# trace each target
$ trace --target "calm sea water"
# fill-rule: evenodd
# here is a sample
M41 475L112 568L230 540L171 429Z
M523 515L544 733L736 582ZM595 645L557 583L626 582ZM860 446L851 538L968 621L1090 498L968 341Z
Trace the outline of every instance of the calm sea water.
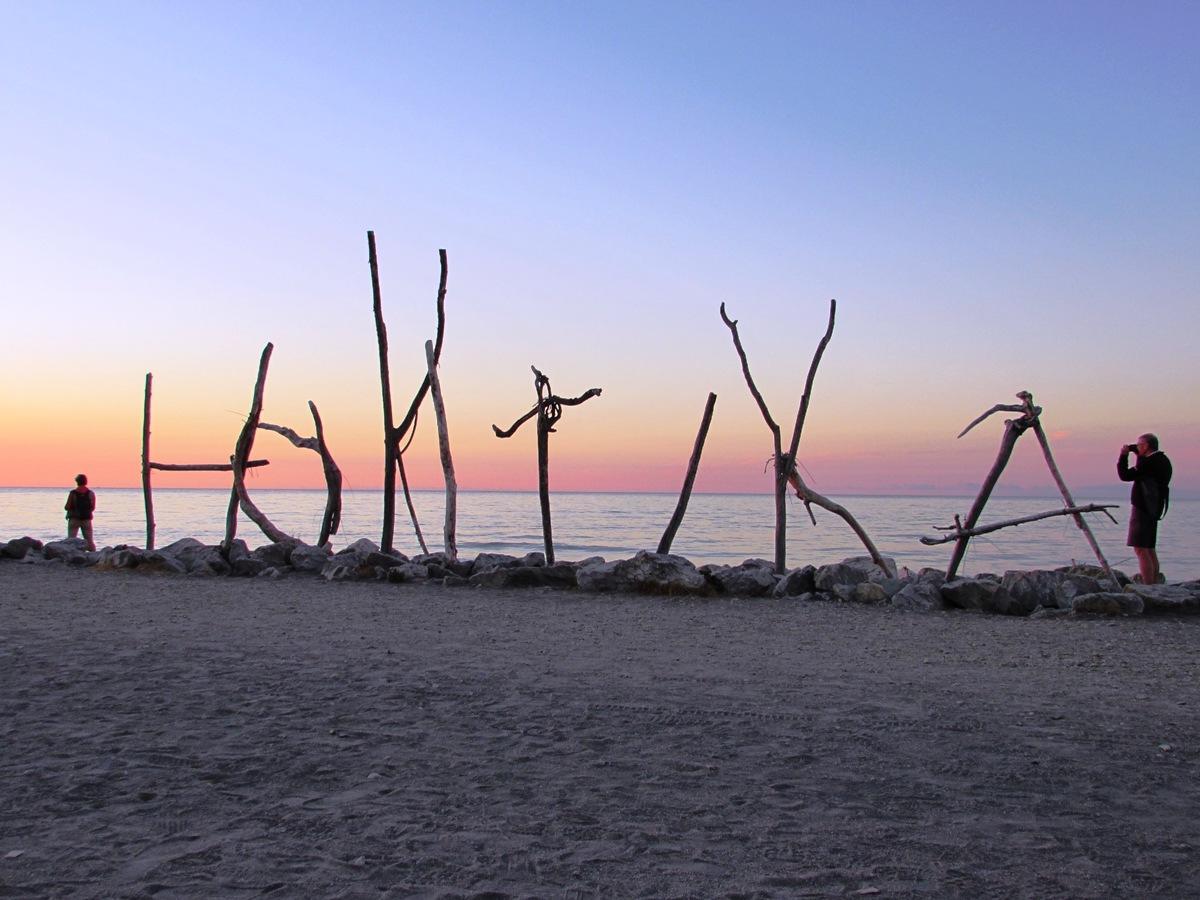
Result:
M640 549L655 549L678 499L674 494L558 493L551 497L556 556L565 561L597 555L612 559L628 556ZM736 564L750 557L773 558L773 500L769 495L695 494L671 550L697 563ZM955 514L965 515L972 498L856 496L837 498L857 517L885 555L893 556L901 566L945 568L953 544L925 547L918 537L936 534L934 526L950 525ZM457 502L457 541L461 556L487 551L519 555L543 548L537 493L511 492L461 492ZM1057 517L972 539L962 571L966 574L1015 568L1050 568L1095 558L1070 517ZM228 490L158 489L154 492L158 547L184 536L215 544L223 538ZM800 503L789 498L788 565L821 564L866 552L839 518L817 509L817 527L811 526ZM67 490L0 488L0 539L29 535L45 540L65 535L62 507ZM1177 500L1160 528L1159 554L1170 581L1200 578L1200 500ZM254 502L283 530L311 543L318 535L326 495L320 490L256 490ZM97 545L145 544L144 508L140 489L98 489ZM342 525L335 548L363 537L379 542L383 495L375 490L345 492ZM1117 526L1100 514L1088 518L1109 563L1131 573L1137 569L1130 550L1124 546L1127 502L1117 501ZM999 498L990 500L981 524L1061 508L1061 501L1048 498ZM442 548L443 491L418 491L413 497L429 549ZM401 496L397 498L396 548L410 555L420 551ZM267 541L256 526L242 516L237 533L253 547Z

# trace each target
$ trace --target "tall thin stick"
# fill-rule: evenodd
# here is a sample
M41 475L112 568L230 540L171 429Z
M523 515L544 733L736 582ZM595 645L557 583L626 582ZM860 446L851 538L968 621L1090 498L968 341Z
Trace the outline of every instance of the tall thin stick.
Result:
M145 379L144 409L142 439L142 483L144 499L146 526L146 550L153 550L155 539L155 523L151 483L150 431L151 411L152 373L147 373Z
M448 435L448 427L440 381L437 372L433 342L427 341L425 346L431 397L436 416L439 440L439 448L445 483L445 508L444 541L445 552L451 561L457 560L456 529L456 494L457 488Z
M708 431L710 426L717 397L715 393L710 392L708 396L698 433L695 441L679 499L674 512L656 551L661 554L668 554L674 539L684 517L690 498Z
M388 347L386 325L383 318L380 282L374 231L367 231L367 237L373 297L373 307L378 346L383 411L384 455L383 520L380 545L383 552L389 553L393 550L395 510L396 449L394 436L393 411L388 358Z

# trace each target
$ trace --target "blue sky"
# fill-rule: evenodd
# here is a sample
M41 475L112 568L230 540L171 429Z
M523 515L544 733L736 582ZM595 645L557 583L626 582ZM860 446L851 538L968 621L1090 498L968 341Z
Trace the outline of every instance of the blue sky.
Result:
M369 470L378 422L364 231L378 232L389 315L402 378L416 378L430 323L438 247L451 253L451 320L443 375L466 450L483 457L476 478L520 468L523 450L489 445L488 423L513 418L529 405L528 364L539 364L567 394L598 383L607 395L562 430L563 470L610 484L635 475L605 462L617 434L648 428L644 466L671 468L687 451L707 390L720 393L712 463L727 475L762 457L765 437L715 307L727 301L778 420L790 421L830 297L839 297L839 328L818 380L809 452L834 468L834 486L927 484L950 461L955 483L977 479L995 451L992 433L966 448L952 436L979 411L1027 386L1039 396L1086 483L1104 479L1117 444L1154 427L1177 456L1200 463L1195 354L1200 135L1200 8L1193 4L773 3L502 4L94 3L0 6L6 119L0 247L11 339L3 372L64 396L73 379L60 354L64 324L86 327L88 342L73 353L90 377L98 428L136 436L144 371L172 385L203 383L217 423L240 415L261 344L276 341L278 417L297 419L312 396ZM10 398L2 412L45 428L44 414ZM38 441L27 439L5 455L41 461Z

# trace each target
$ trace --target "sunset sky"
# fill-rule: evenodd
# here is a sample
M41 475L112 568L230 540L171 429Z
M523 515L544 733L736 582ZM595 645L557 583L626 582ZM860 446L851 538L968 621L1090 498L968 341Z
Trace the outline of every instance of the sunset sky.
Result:
M382 484L382 415L365 232L377 233L398 416L419 384L434 323L439 247L450 256L446 341L441 371L460 488L537 488L533 423L507 441L493 436L533 405L532 363L567 397L600 386L603 396L566 411L551 444L551 485L560 490L678 490L709 390L719 395L697 490L769 491L770 437L748 392L719 305L737 319L753 372L776 418L789 432L831 297L838 300L837 328L819 371L800 456L813 487L827 493L973 493L995 457L1002 416L954 439L980 411L1033 390L1065 477L1080 493L1114 483L1117 448L1151 429L1175 462L1178 496L1200 494L1200 302L1200 4L1182 3L704 3L205 3L0 3L0 307L0 484L59 487L84 470L97 487L138 485L144 374L154 372L153 456L160 462L226 462L246 413L261 347L275 343L263 419L312 433L306 401L316 402L350 489ZM261 432L254 454L272 460L253 485L322 486L317 456ZM406 465L416 487L441 487L433 412L426 406ZM1029 493L1054 489L1032 437L1018 447L1004 486ZM156 486L221 485L227 477L159 474Z

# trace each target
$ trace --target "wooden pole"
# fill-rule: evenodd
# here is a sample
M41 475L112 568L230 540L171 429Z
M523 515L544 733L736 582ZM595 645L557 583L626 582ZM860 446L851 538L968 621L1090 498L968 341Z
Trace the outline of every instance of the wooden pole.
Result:
M251 408L237 441L231 463L233 467L234 479L226 520L226 532L222 547L224 553L228 554L236 533L238 511L240 500L237 484L253 446L254 439L261 414L266 377L270 359L274 345L268 341L262 352L253 394Z
M147 373L145 379L144 406L142 440L142 483L144 499L146 526L146 550L153 550L155 541L155 526L151 481L150 435L152 380L152 373Z
M1039 419L1035 419L1032 427L1042 449L1045 460L1065 502L1070 507L1075 507L1075 502L1056 464L1046 435ZM1089 526L1081 514L1076 512L1073 516L1076 526L1083 531L1087 541L1105 573L1115 585L1116 579Z
M444 549L451 562L457 559L456 530L456 496L457 486L448 436L448 427L440 381L434 354L434 346L432 341L427 341L425 346L431 397L437 421L440 456L444 474L445 489Z
M703 448L711 422L717 397L715 393L709 392L700 427L695 441L677 506L657 548L659 554L668 554L674 539L684 517L697 474Z
M398 455L396 451L393 418L393 411L388 358L388 347L386 325L383 318L380 282L374 231L367 231L370 274L372 282L373 307L378 346L383 412L383 426L385 451L383 499L383 520L380 545L383 552L389 553L393 550L395 510L395 485Z
M551 517L548 482L548 438L550 427L539 411L537 430L538 476L539 495L546 561L548 565L553 565L555 561L552 534Z

